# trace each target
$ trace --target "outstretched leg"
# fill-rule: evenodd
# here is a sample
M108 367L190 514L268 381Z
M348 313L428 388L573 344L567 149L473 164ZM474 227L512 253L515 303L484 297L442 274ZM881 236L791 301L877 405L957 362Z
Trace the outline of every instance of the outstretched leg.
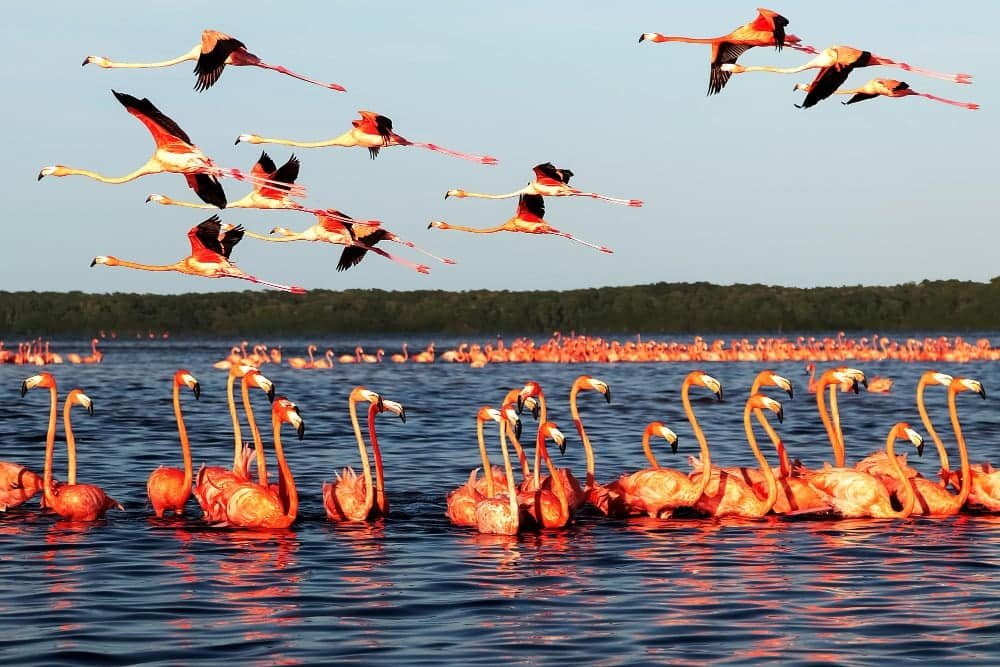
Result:
M438 256L414 244L413 242L402 239L394 234L389 240L403 245L439 261L445 264L456 264L455 260L448 258Z
M615 251L605 246L603 246L586 241L562 231L551 227L548 227L547 231L541 233L556 235L595 249L607 254L611 254Z

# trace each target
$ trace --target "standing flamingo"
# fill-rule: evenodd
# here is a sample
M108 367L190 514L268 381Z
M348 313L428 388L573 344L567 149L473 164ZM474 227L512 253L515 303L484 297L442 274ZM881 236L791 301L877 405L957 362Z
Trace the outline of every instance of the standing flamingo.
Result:
M891 79L876 79L871 80L860 88L835 90L834 94L852 95L851 99L841 104L848 105L882 96L893 98L900 98L910 96L917 96L975 111L981 108L979 104L952 100L927 93L923 93L913 90L908 83ZM795 85L794 90L809 92L811 88L810 84L799 83Z
M368 149L372 159L376 158L381 148L393 146L413 146L427 149L462 159L473 161L488 165L497 165L497 158L457 152L433 144L411 141L394 132L392 121L388 117L369 111L359 110L360 119L352 121L352 129L332 139L310 142L264 138L254 134L240 134L236 140L236 145L242 141L254 144L277 144L311 148L332 146L347 147L364 147Z
M82 175L102 182L115 184L127 182L146 175L166 172L183 174L188 184L203 201L219 208L226 208L226 196L217 177L223 176L259 183L275 184L268 180L246 175L238 170L220 168L195 145L187 134L177 123L163 113L147 99L140 100L130 95L112 91L119 102L149 130L156 145L155 153L146 163L134 171L122 177L106 177L91 171L56 165L45 167L38 173L38 180L46 176ZM299 196L306 194L302 186L292 186L289 191Z
M521 494L526 502L520 503L535 523L541 528L560 528L566 526L572 518L574 512L569 505L569 491L564 474L560 475L554 465L545 445L546 438L550 439L559 446L561 453L565 448L565 438L553 422L544 422L539 425L536 441L535 471L536 483L534 491ZM537 482L538 470L542 460L548 469L551 488L544 488Z
M362 472L361 477L351 468L345 468L337 474L335 482L323 484L322 491L327 518L333 521L366 521L371 514L374 503L374 491L369 457L357 416L356 402L365 401L379 405L383 403L382 397L377 393L359 386L354 388L348 398L349 410L359 450Z
M295 294L304 294L306 290L298 286L288 286L267 281L246 273L234 265L229 259L233 248L242 238L244 231L241 226L233 227L223 231L221 222L218 216L213 216L188 231L188 237L191 247L191 254L183 259L169 265L148 265L125 260L112 256L97 256L92 260L91 267L98 264L150 271L173 271L185 274L210 278L237 278Z
M569 186L569 180L574 175L572 171L555 167L550 161L536 165L533 169L535 179L523 188L506 194L486 194L470 192L460 189L451 189L446 192L445 199L451 196L458 198L471 197L475 198L498 199L512 198L524 194L531 194L547 196L581 196L604 200L613 203L636 207L640 207L644 204L641 200L616 198L592 192L588 192Z
M405 363L408 359L408 345L405 341L402 345L402 353L396 353L392 354L390 358L392 362L397 363Z
M94 521L103 517L107 510L116 507L124 512L122 505L106 495L100 487L87 484L71 484L60 485L57 490L53 484L52 472L57 410L57 388L55 378L50 373L42 373L30 377L23 381L21 387L22 398L30 390L36 388L48 388L50 392L50 413L46 444L45 465L43 479L43 492L46 506L64 518L74 521ZM92 412L92 401L80 391L74 395L75 402Z
M506 419L499 414L495 416L491 414L491 418L500 423L500 443L506 477L506 493L492 494L477 503L475 507L475 516L477 529L481 533L489 534L516 535L521 529L521 515L512 467L506 440L506 434L511 427ZM504 406L504 412L512 412L512 406Z
M639 38L640 43L646 40L657 43L668 42L678 42L708 44L712 46L709 95L720 93L729 80L731 73L724 68L725 64L735 64L738 58L748 49L758 46L773 46L779 51L785 46L809 53L817 53L812 47L799 45L800 39L794 35L786 35L784 29L789 23L788 19L769 9L758 8L758 15L754 20L737 28L726 35L713 38L698 38L679 36L669 36L658 33L642 33Z
M572 420L584 447L586 459L586 472L585 485L581 491L575 479L570 479L568 469L560 469L566 475L570 493L570 504L574 510L578 509L586 502L588 502L604 513L607 500L606 489L596 481L595 472L595 458L590 439L585 430L578 411L577 398L581 391L594 390L603 395L607 404L611 403L611 393L609 385L605 382L587 375L581 375L576 378L571 386L569 402Z
M226 65L241 66L253 66L275 71L310 83L341 92L347 91L340 84L320 82L291 71L282 66L269 64L248 51L242 42L224 33L215 30L207 29L202 31L201 42L183 55L166 61L149 63L133 63L115 62L100 56L87 56L81 65L94 64L102 68L151 68L166 67L189 61L197 61L194 71L197 76L195 91L203 91L215 84L221 75Z
M777 73L796 73L810 69L820 69L810 86L806 97L799 108L809 108L833 94L845 82L852 71L856 68L871 66L891 66L937 78L967 84L971 84L971 74L948 74L917 67L880 56L848 46L836 45L823 50L819 55L801 66L789 68L778 68L762 66L743 66L735 64L725 64L720 67L724 72L739 73L762 71Z
M488 234L504 231L534 234L549 234L559 236L609 254L614 252L610 248L585 241L553 227L544 220L545 208L543 196L522 194L519 198L515 215L502 224L494 227L484 228L477 228L455 225L442 221L431 221L428 225L428 229L434 228L438 229L462 231L477 234Z
M642 437L642 447L651 467L640 470L634 473L621 475L619 479L606 485L609 495L607 516L619 517L644 514L656 517L656 511L650 512L646 504L639 496L643 490L652 489L655 483L652 479L660 475L672 476L682 484L689 483L689 477L683 473L662 468L651 450L651 439L654 435L664 438L670 446L673 453L677 451L678 435L661 422L655 421L646 425Z
M484 490L477 480L477 474L480 468L475 468L470 472L467 482L453 490L447 495L447 508L446 515L451 523L458 526L476 526L476 507L479 502L495 494L495 483L489 458L486 448L483 426L485 422L492 420L501 423L502 415L495 408L483 407L477 412L476 421L477 438L483 470L486 471Z
M296 429L299 440L304 438L304 423L295 404L283 396L275 397L272 407L272 420L275 455L277 459L282 488L286 490L287 500L283 500L275 490L249 482L237 485L230 496L226 508L227 521L231 525L245 527L279 529L288 527L296 520L298 508L298 496L294 481L283 451L280 434L281 424L287 423Z
M172 510L176 516L182 515L187 501L191 494L193 474L190 447L179 398L180 389L182 385L189 388L197 400L200 396L200 384L187 370L181 369L173 375L173 405L181 445L184 469L160 467L150 474L147 483L147 494L157 517L162 518L166 510Z
M389 509L389 503L385 488L383 462L375 428L375 418L377 414L388 411L398 416L404 424L406 420L405 409L400 403L383 398L382 402L370 403L368 417L368 432L372 447L373 459L375 470L375 504L370 513L371 517L388 517Z
M806 473L803 478L821 493L829 497L830 503L840 515L846 518L870 517L875 518L906 518L913 511L915 495L899 465L893 446L897 439L906 438L917 447L918 454L922 454L923 444L922 438L905 423L900 421L891 429L886 440L887 458L893 467L901 489L905 489L902 509L898 511L893 508L888 488L876 477L852 468L826 466L820 471Z

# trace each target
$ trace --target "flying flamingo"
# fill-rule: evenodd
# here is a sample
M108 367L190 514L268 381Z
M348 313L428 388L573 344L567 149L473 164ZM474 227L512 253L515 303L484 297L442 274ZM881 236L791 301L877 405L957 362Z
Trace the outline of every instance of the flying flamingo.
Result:
M121 259L113 256L97 256L92 260L91 267L98 264L150 271L173 271L185 274L210 278L233 278L245 280L295 294L304 294L306 290L298 286L287 286L264 280L244 272L230 262L230 255L233 248L243 237L244 231L241 226L233 227L223 232L221 220L214 215L188 231L188 237L191 247L191 254L183 259L169 265L148 265Z
M640 200L615 198L591 192L586 192L569 186L569 180L574 175L572 171L555 167L550 161L536 165L533 169L535 179L523 188L506 194L486 194L470 192L460 189L451 189L446 192L445 199L451 196L458 198L471 197L475 198L498 199L510 198L524 194L530 194L548 196L583 196L635 207L641 207L644 203Z
M335 482L323 484L322 493L327 517L332 521L367 521L371 515L374 504L374 491L370 461L357 416L356 402L365 401L379 405L383 403L382 397L377 393L360 386L354 388L348 398L349 410L359 450L362 472L361 477L351 468L345 468L336 474Z
M238 484L229 497L226 509L227 522L231 525L245 527L279 529L288 527L296 520L298 508L298 495L292 475L284 455L280 434L281 425L286 422L295 428L300 441L304 436L304 423L295 404L283 396L275 397L272 407L272 423L275 452L281 477L281 487L286 490L288 500L282 499L275 490L249 482Z
M881 79L877 78L871 80L860 88L835 90L834 94L854 95L843 105L848 105L882 96L893 98L898 98L910 96L918 96L970 110L979 110L980 104L952 100L927 93L918 92L910 88L908 83L890 79ZM811 88L810 84L797 83L794 88L797 91L804 91L808 93Z
M506 477L506 493L491 495L479 501L475 507L475 516L477 529L481 533L489 534L516 535L522 527L516 487L506 439L506 434L511 427L503 415L491 415L491 418L500 423L500 443ZM513 405L504 406L504 412L512 412Z
M340 211L331 210L317 215L317 223L300 232L296 232L284 227L273 227L270 232L279 236L265 236L250 232L245 233L248 237L271 242L316 241L346 246L342 253L337 267L338 271L346 270L358 264L369 250L381 256L409 267L421 273L429 273L429 266L413 263L373 246L380 241L387 240L407 246L447 264L455 264L454 260L437 256L401 238L375 221L356 221Z
M119 102L149 130L156 145L155 153L146 163L134 171L122 177L106 177L91 171L56 165L45 167L38 173L38 180L46 176L82 175L102 182L115 184L127 182L146 175L166 172L184 174L188 184L203 201L219 208L226 208L226 196L217 177L227 176L235 179L273 185L282 185L237 170L220 168L198 148L192 142L190 138L178 124L164 114L146 98L140 100L130 95L112 91ZM304 196L306 190L300 186L291 186L289 192L298 196Z
M57 407L57 388L55 378L50 373L41 373L30 377L23 381L21 387L22 398L29 390L36 388L48 388L50 392L50 413L46 444L45 466L43 477L43 492L46 506L64 518L73 521L94 521L103 517L107 510L116 507L124 512L122 505L106 495L99 486L84 484L65 484L55 488L53 484L52 473ZM92 412L92 402L83 392L76 392L73 401Z
M132 63L114 62L102 56L87 56L81 65L94 64L102 68L151 68L166 67L189 61L197 61L194 72L198 75L194 90L203 91L214 85L221 75L226 65L241 66L253 66L275 71L326 88L342 92L347 89L338 84L317 81L291 71L282 66L269 64L262 61L255 55L247 51L245 45L240 41L222 32L208 29L202 31L201 42L185 54L167 61L148 63Z
M542 528L560 528L566 526L572 518L574 512L569 506L569 490L564 476L559 474L548 453L545 443L546 438L550 439L559 446L561 453L565 448L565 438L553 422L544 422L539 425L536 441L535 471L536 481L535 490L520 496L527 502L521 502L521 505L536 524ZM538 481L538 467L543 459L548 470L552 489L542 487Z
M519 198L516 214L501 225L487 228L477 228L455 225L442 221L430 221L428 228L463 231L478 234L488 234L504 231L534 234L549 234L562 237L609 254L613 253L613 249L588 242L552 227L544 220L545 208L543 196L522 194Z
M147 482L147 493L157 518L162 518L166 510L172 510L177 517L183 514L184 507L191 494L193 474L190 447L179 398L181 385L191 389L197 401L200 396L200 383L186 370L182 369L175 373L173 379L173 405L181 445L184 469L160 467L151 473Z
M842 517L849 518L907 518L914 509L915 495L910 485L905 482L906 478L894 453L894 442L898 439L906 438L917 447L918 454L922 454L923 444L922 438L904 422L899 422L891 429L886 440L887 459L893 467L901 489L905 489L902 509L898 511L893 508L888 489L879 479L861 471L851 468L825 466L822 470L803 474L804 479L821 493L827 495L831 504Z
M482 407L477 413L476 421L477 437L482 465L482 469L486 471L485 480L485 494L477 480L477 474L480 468L473 469L469 474L468 481L450 492L447 497L447 508L446 515L451 523L458 526L476 526L476 507L479 502L495 494L495 484L485 442L483 425L488 421L494 420L500 423L502 419L501 413L494 408Z
M880 65L897 67L909 71L913 71L930 77L967 84L971 84L971 74L948 74L917 67L880 56L848 46L836 45L823 50L820 54L808 62L797 67L785 68L778 68L762 66L743 66L735 64L725 64L720 67L724 72L739 73L761 71L790 74L812 69L820 70L809 87L806 97L799 108L810 108L836 92L855 68Z
M443 148L434 144L410 141L394 132L392 121L387 117L370 111L359 110L360 119L352 121L352 129L332 139L310 142L264 138L254 134L240 134L235 143L246 142L254 144L277 144L309 148L333 146L346 147L364 147L368 149L372 159L376 158L381 148L393 146L413 146L427 149L462 159L473 161L488 165L494 165L498 162L496 158L458 152Z
M784 29L789 23L788 19L769 9L758 8L758 16L752 21L737 28L728 34L713 38L698 38L678 36L668 36L657 33L642 33L639 38L640 43L646 40L657 43L668 42L678 42L708 44L712 45L710 79L708 95L719 93L729 80L731 73L724 68L725 64L735 64L737 59L747 50L756 46L773 46L779 51L785 46L801 51L813 54L817 51L812 47L799 45L801 39L794 35L785 34Z

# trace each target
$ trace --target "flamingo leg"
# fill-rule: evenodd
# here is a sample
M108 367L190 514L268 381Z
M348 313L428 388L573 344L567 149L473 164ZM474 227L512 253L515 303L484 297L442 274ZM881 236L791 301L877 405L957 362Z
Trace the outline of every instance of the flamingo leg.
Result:
M643 202L641 200L633 199L625 199L612 197L592 192L587 192L579 190L574 190L571 196L582 196L607 201L613 203L625 205L632 207L639 207L643 206Z
M303 197L308 193L304 185L294 184L290 185L282 182L247 174L237 169L217 168L214 170L220 175L255 184L259 186L264 186L279 187L283 189L287 189L288 196Z
M321 82L304 76L279 65L274 65L258 61L255 66L274 71L317 85L330 89L342 92L346 92L346 88L339 84Z
M311 213L311 214L323 216L348 224L360 224L375 227L381 227L383 221L377 220L362 220L354 219L334 213L330 208L325 210L308 208L300 205L296 205L293 210Z
M961 84L971 84L972 75L962 73L956 74L944 73L924 68L913 66L907 63L894 61L890 59L882 59L885 61L880 64L898 67L906 71L912 71L929 77L953 82Z
M367 250L391 260L402 264L422 274L430 274L430 267L422 264L417 264L404 259L396 255L394 255L374 246L369 246L360 242L356 241L349 245Z
M611 254L614 252L611 248L592 243L571 235L569 233L550 227L545 233L559 236L600 251L604 253Z
M306 294L306 289L299 286L288 286L271 282L249 274L241 273L229 273L224 276L246 280L251 282L294 294Z
M428 256L445 264L456 264L455 260L448 258L438 256L416 245L412 242L396 237L392 241L403 245Z
M495 165L499 162L495 157L464 153L444 148L432 143L416 142L408 140L398 135L394 135L394 139L401 145L408 146L413 146L423 148L458 158L481 163L487 165Z
M972 110L976 110L980 108L980 105L976 103L969 103L952 100L927 93L915 93L913 94L919 96L929 99L940 102Z

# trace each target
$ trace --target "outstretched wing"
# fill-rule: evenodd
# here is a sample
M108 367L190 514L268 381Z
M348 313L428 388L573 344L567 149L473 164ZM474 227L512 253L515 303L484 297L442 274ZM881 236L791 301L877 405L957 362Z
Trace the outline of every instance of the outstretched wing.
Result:
M871 99L879 96L873 93L856 93L847 101L843 103L846 105L853 104L859 102Z
M329 215L319 215L319 223L322 228L329 233L334 234L338 234L342 233L346 230L351 239L356 239L355 235L353 231L353 224L349 221L353 220L351 217L337 210L328 209Z
M517 213L518 217L525 218L532 216L540 220L544 217L545 210L544 197L540 195L526 194L522 194L519 198Z
M556 167L550 162L546 162L533 167L533 171L537 179L550 179L564 184L568 184L571 177L573 176L573 172L568 169L561 169Z
M196 194L202 201L222 209L226 208L227 204L227 199L222 185L216 176L203 173L197 173L193 174L184 174L187 184Z
M339 262L337 266L337 271L344 271L360 263L369 250L355 246L348 246L342 251ZM369 235L356 239L369 247L373 246L388 236L388 232L382 228L376 228Z
M221 75L226 63L227 58L235 51L241 49L245 50L245 45L238 40L218 31L210 30L205 30L202 34L201 52L193 72L198 76L195 86L195 91L203 91L215 84Z
M224 249L222 244L219 239L221 227L221 219L216 215L214 215L189 230L188 237L191 243L192 255L197 255L206 250L217 255L223 255Z
M130 95L112 90L117 100L150 131L158 147L172 143L182 142L189 145L193 145L191 139L177 123L163 113L146 98L140 99Z
M262 151L261 156L252 168L252 175L257 176L261 176L265 178L269 178L276 171L277 167L266 151Z
M842 66L839 70L835 67L828 67L821 69L810 86L807 94L801 105L801 108L809 108L832 95L847 79L854 68L854 64Z
M234 246L240 242L244 236L245 230L242 225L239 225L224 232L220 241L223 250L222 255L227 259L229 259Z
M721 64L735 64L740 56L747 50L753 46L751 45L726 42L720 42L715 49L715 55L711 64L708 95L719 94L731 77L732 72L722 71Z
M273 171L269 179L290 185L294 184L299 174L300 166L300 162L297 157L293 154L289 158L279 169ZM288 187L274 186L287 191Z
M780 15L774 15L773 22L774 27L772 33L774 37L776 50L780 51L785 44L785 36L786 38L785 28L789 23L788 19Z

